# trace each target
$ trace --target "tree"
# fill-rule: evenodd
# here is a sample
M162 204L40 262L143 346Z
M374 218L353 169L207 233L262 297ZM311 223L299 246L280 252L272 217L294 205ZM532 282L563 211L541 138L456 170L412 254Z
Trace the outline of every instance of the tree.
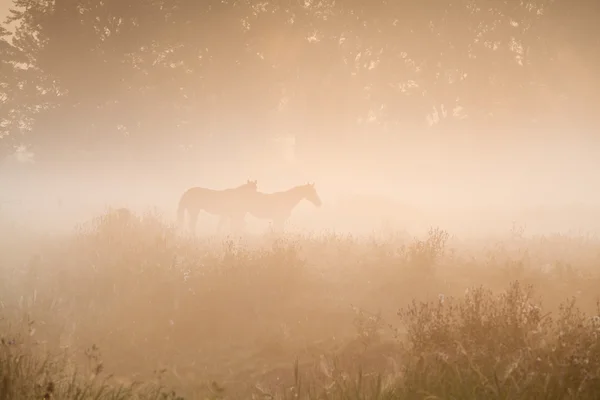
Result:
M25 129L23 109L17 102L19 88L21 83L18 62L23 60L21 54L10 42L11 33L0 24L0 158L14 151L15 146L19 144L19 140Z
M600 68L600 26L596 23L600 17L600 3L581 0L568 1L563 0L550 0L544 9L543 20L537 25L533 34L539 39L537 46L531 46L528 50L529 56L535 60L540 81L544 84L545 97L542 102L548 111L548 125L568 130L570 135L582 130L594 134L598 126L596 119L596 106L600 101L600 80L597 72Z
M11 20L18 23L12 42L2 41L11 66L24 65L10 70L13 90L4 95L11 111L19 109L20 126L28 126L27 138L40 154L62 154L88 148L105 155L118 149L127 154L175 151L179 145L201 148L218 139L234 154L233 143L258 142L280 130L292 131L307 149L354 143L356 153L348 152L347 158L358 157L368 143L379 143L388 148L390 140L412 132L444 131L481 131L493 126L504 130L530 126L537 120L548 118L548 87L556 100L568 93L590 102L598 92L585 85L559 84L565 77L559 55L568 50L590 75L598 62L597 39L576 32L580 20L590 30L598 29L584 13L594 14L596 9L584 8L582 0L566 12L567 0L509 1L460 0L388 1L327 0L302 2L237 0L179 0L167 2L159 0L56 0L52 2L16 0Z

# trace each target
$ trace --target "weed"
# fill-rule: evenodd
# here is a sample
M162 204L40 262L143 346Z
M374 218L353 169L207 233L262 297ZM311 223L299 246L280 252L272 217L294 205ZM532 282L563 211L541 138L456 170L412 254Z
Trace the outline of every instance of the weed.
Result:
M600 274L597 270L598 241L559 236L530 237L516 227L499 245L467 250L453 247L448 233L438 228L406 245L404 236L385 235L368 238L330 234L315 236L291 235L242 240L228 239L224 244L182 237L155 214L136 215L128 210L110 210L70 235L35 241L24 234L0 266L0 400L21 398L176 399L179 395L165 388L176 388L188 398L246 398L327 399L502 398L593 399L600 390L600 313L596 301ZM391 324L398 334L396 339L386 337L385 324Z

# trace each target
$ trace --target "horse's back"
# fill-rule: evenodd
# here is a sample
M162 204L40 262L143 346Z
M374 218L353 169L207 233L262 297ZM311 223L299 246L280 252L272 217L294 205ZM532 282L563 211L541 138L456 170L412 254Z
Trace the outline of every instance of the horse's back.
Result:
M262 193L258 192L260 193L256 193L249 204L249 210L255 217L262 218L268 218L278 211L280 207L281 201L280 202L281 197L279 192L273 193Z
M245 206L245 197L239 194L239 192L234 189L217 190L200 187L195 187L187 190L184 194L187 203L197 208L201 208L210 213L217 214L235 212L241 211Z

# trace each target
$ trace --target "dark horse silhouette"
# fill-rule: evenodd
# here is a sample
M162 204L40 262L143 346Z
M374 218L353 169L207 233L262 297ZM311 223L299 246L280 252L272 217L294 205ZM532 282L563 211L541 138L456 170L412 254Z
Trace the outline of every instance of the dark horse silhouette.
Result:
M248 202L246 205L247 212L259 219L267 219L272 221L274 230L281 231L283 230L286 220L290 217L293 210L301 200L305 199L312 203L319 208L322 204L321 200L315 189L314 183L304 184L282 192L266 193L256 192L248 196Z
M184 226L185 212L187 210L189 217L189 229L191 233L195 233L196 229L197 221L200 211L204 211L214 215L221 216L218 229L220 231L228 217L233 226L233 222L240 223L244 220L246 214L250 196L257 193L257 181L248 180L246 183L238 187L222 190L216 190L200 187L192 187L184 192L179 201L177 216L179 226Z

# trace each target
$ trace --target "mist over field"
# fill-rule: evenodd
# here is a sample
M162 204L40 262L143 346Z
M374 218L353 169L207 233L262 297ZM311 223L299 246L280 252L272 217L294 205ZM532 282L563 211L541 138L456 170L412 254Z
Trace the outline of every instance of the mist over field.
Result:
M600 184L600 126L596 115L600 97L600 4L581 0L490 2L483 0L360 1L148 0L0 0L0 237L0 399L52 399L597 399L600 388Z
M530 139L526 137L501 146L495 143L457 144L443 138L435 139L448 144L408 144L410 151L403 146L397 149L398 157L386 160L375 152L365 152L353 161L335 161L343 156L345 148L341 143L337 152L321 152L318 164L301 167L294 162L277 164L260 165L262 153L249 150L242 163L237 164L229 157L206 159L175 159L143 164L121 163L99 160L94 165L80 168L62 167L42 168L33 163L5 162L0 177L5 193L2 206L3 218L36 231L64 231L105 211L107 207L127 207L139 213L154 209L167 221L174 222L178 199L186 188L197 186L222 189L237 186L249 178L258 180L260 190L266 192L282 191L307 182L315 182L325 206L317 211L304 201L295 210L289 222L291 230L335 230L341 232L366 233L380 228L404 230L417 235L432 226L440 226L458 235L486 235L504 232L514 224L525 226L530 233L578 232L597 233L600 208L597 190L598 146L594 138ZM216 228L217 218L205 212L200 218L199 231L209 234ZM268 221L261 221L250 215L247 219L249 232L260 233L268 229ZM276 148L268 150L275 154L286 149ZM319 149L310 152L315 158Z

